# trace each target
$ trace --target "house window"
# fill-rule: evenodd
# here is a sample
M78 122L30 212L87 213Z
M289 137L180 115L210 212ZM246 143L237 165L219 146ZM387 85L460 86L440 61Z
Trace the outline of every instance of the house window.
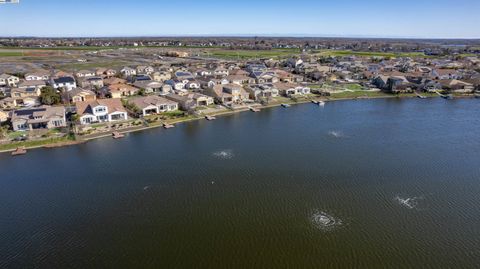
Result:
M99 107L95 109L95 112L98 113L106 112L106 108L104 107Z
M56 120L52 122L53 124L53 126L58 127L64 126L63 125L63 121L61 120Z

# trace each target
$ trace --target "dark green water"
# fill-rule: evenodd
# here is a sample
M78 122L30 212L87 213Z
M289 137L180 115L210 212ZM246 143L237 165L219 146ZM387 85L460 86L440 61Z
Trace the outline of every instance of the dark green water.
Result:
M0 268L477 268L480 264L480 100L433 100L378 100L333 102L322 108L309 104L222 117L213 122L200 121L182 124L171 130L158 129L130 134L123 140L101 139L82 145L64 148L32 150L27 155L13 158L6 154L0 155Z

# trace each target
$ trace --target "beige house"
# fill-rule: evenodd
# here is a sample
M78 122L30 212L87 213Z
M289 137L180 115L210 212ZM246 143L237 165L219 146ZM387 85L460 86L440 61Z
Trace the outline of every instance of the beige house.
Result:
M0 110L0 123L7 121L9 116L7 112Z
M62 106L54 107L44 106L42 107L32 108L28 109L16 110L12 112L11 120L12 126L14 131L26 131L40 129L48 129L66 127L65 108Z
M15 101L16 105L21 105L30 106L37 105L41 102L39 98L41 94L41 92L40 88L30 87L32 88L12 88L11 92L11 96Z
M93 91L80 88L76 88L71 91L67 92L64 93L65 99L72 103L83 102L92 101L96 100L96 95Z
M213 97L198 93L188 93L188 94L181 96L183 95L171 94L165 95L165 99L166 98L173 101L178 103L181 109L185 110L189 110L194 109L201 106L206 106L214 104L214 99Z
M217 101L225 105L240 104L249 101L249 94L242 86L235 84L227 84L225 85L216 85L211 89L209 93L214 96Z
M128 100L128 104L129 103L133 105L140 110L142 115L145 116L162 113L163 112L173 111L178 110L178 103L174 101L155 95L140 97L133 98Z
M111 98L121 98L121 97L134 95L138 93L139 89L130 85L124 84L113 84L108 86L108 91L111 96Z

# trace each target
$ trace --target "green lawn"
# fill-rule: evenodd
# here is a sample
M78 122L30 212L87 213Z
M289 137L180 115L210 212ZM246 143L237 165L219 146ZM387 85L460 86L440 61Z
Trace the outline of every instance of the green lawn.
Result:
M335 98L347 98L366 97L381 97L392 96L391 94L383 93L385 92L367 91L355 91L353 92L348 92L332 93L330 97Z
M370 57L392 57L390 58L399 57L428 57L423 53L419 52L401 53L397 53L375 52L362 52L358 51L338 50L323 50L318 52L319 55L324 56L349 56Z
M15 149L19 147L27 147L25 148L43 146L54 144L57 143L67 142L76 140L73 137L69 136L64 136L66 137L55 138L51 138L47 139L30 141L16 142L5 144L0 145L0 150L10 150Z
M56 67L60 69L69 71L70 70L88 69L103 68L112 68L121 67L129 64L128 62L122 61L103 61L101 62L75 62L61 65L57 66Z
M17 57L25 55L22 52L14 51L0 51L0 57Z
M214 50L210 51L205 54L207 56L224 59L239 59L241 60L259 58L280 58L287 57L293 55L299 55L301 50L294 49L296 50L290 49L273 49L271 50Z

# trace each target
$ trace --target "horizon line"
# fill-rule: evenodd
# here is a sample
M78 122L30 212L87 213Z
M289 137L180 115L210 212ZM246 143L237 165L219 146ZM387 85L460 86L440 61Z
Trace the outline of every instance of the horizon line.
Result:
M186 38L190 37L201 38L329 38L352 39L396 39L419 40L480 40L480 37L429 37L407 36L386 36L364 35L319 35L297 34L224 34L183 34L181 35L110 35L99 35L85 36L81 35L77 36L48 36L26 35L4 36L0 35L0 39L9 38L49 38L53 39L72 38Z

